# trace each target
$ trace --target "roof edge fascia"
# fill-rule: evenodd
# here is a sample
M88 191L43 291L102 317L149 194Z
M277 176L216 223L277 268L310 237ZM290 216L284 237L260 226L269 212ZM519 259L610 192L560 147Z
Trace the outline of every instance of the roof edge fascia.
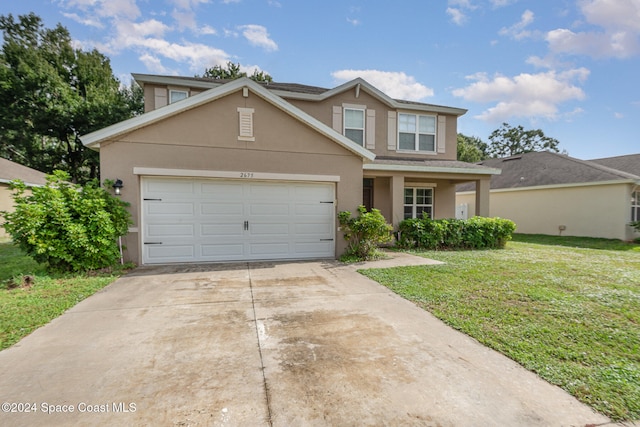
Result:
M465 168L443 167L424 166L412 165L375 164L367 164L363 166L364 170L373 171L386 171L409 172L420 172L453 173L476 175L497 175L501 174L501 170L492 168L478 169Z
M131 73L134 80L139 83L147 83L172 86L187 86L196 88L209 89L221 86L224 83L213 82L208 82L196 80L190 80L188 84L185 84L185 80L176 78L169 76L154 75L137 73Z

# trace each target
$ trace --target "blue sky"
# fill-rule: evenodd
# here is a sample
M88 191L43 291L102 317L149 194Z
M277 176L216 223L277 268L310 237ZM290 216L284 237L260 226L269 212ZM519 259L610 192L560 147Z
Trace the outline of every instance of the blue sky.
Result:
M400 0L393 2L352 0L5 0L0 3L0 15L36 12L48 28L60 23L68 28L77 46L87 49L95 48L110 57L114 74L127 83L131 72L190 76L203 73L205 68L231 61L251 72L255 67L272 75L275 81L300 83L330 88L359 76L393 97L469 109L459 121L459 132L488 141L489 134L504 122L529 129L542 129L546 135L560 140L560 147L574 157L585 159L640 153L640 0Z

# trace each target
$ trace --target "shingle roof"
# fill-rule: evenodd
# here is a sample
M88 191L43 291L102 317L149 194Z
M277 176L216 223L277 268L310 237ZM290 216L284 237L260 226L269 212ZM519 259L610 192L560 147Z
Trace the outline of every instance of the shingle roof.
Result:
M544 151L540 152L525 153L520 155L503 158L486 160L477 164L503 170L501 174L492 176L490 189L522 188L540 186L628 180L640 180L640 176L623 171L604 166L594 162L581 160L564 155ZM475 183L459 185L456 191L475 191Z
M233 79L218 79L206 77L171 76L161 75L157 75L133 73L135 80L143 83L146 79L156 80L154 79L168 79L174 82L179 81L183 81L186 86L197 83L197 86L204 88L213 88L233 81ZM296 83L276 82L255 82L272 91L289 92L293 94L320 95L333 89ZM392 99L395 101L408 107L413 106L418 106L436 108L452 108L439 105L399 99Z
M640 154L633 154L631 155L627 155L614 157L595 159L589 161L608 167L629 173L640 176Z
M20 179L28 185L46 185L46 174L31 168L27 167L4 158L0 158L0 182L8 182L15 179Z

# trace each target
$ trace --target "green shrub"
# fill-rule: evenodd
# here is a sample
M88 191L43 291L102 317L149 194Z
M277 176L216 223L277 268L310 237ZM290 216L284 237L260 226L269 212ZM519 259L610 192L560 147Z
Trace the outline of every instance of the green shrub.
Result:
M47 186L31 188L31 194L27 194L25 184L19 180L11 182L15 211L10 213L3 212L6 220L4 227L21 249L38 262L46 265L50 271L77 271L98 269L116 264L120 256L118 238L126 234L130 223L130 215L126 208L128 204L113 196L96 182L92 182L84 186L68 183L69 176L66 172L56 171L51 175L47 175Z
M429 218L419 218L403 220L399 225L400 237L397 245L406 248L416 248L436 250L441 249L485 249L504 248L507 241L511 239L512 235L516 228L515 223L510 220L499 218L476 217L467 220L449 219L433 220Z
M344 256L350 258L355 258L361 260L367 260L376 258L378 244L385 243L391 241L391 236L392 226L386 223L385 219L378 209L373 209L368 213L363 205L362 205L358 207L358 217L352 217L351 211L343 211L338 214L339 223L343 229L345 238L349 244Z

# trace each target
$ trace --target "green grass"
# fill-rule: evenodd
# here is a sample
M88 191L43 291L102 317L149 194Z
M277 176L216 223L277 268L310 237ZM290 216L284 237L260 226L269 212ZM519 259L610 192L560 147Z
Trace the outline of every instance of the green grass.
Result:
M0 258L2 262L0 266L0 351L12 345L36 329L46 324L82 300L86 298L115 280L121 272L117 271L106 273L93 274L53 275L48 274L45 269L30 258L24 255L20 249L8 242L0 243ZM23 278L26 274L33 277L33 284L23 286Z
M422 252L422 256L446 262L445 265L362 270L362 273L429 311L448 324L511 358L549 382L558 385L586 404L615 420L640 420L640 260L639 245L625 245L620 242L597 239L536 237L520 235L507 245L506 250L454 252Z

